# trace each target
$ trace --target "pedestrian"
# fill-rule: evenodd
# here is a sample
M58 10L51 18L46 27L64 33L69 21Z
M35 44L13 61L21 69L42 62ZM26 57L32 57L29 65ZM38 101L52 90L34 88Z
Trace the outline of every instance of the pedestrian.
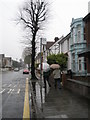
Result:
M61 76L60 69L58 68L53 71L55 86L56 89L58 85L59 90L60 88L61 90Z
M46 87L46 80L48 83L49 87L51 87L51 85L49 79L50 74L50 70L46 71L43 71L44 84L45 89Z

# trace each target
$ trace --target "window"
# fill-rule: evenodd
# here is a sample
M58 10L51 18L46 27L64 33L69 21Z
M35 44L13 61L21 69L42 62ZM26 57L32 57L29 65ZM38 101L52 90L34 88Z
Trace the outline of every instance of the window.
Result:
M86 58L84 56L84 69L86 70L87 69L86 62Z
M61 43L61 53L64 52L64 43L65 42Z
M75 29L73 27L72 32L72 38L74 44L75 42Z
M69 38L67 41L67 48L69 52Z
M80 42L81 36L81 31L78 31L77 36L77 42Z
M79 71L81 71L81 59L79 59Z
M81 38L81 25L78 25L77 28L77 42L80 42Z
M72 68L74 72L75 70L75 53L73 53L72 56Z

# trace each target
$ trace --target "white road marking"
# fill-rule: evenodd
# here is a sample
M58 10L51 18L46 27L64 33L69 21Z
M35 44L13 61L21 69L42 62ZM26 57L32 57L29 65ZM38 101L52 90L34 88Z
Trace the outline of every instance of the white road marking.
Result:
M13 89L12 89L11 93L15 90Z
M20 92L20 89L18 89L17 94L21 93Z
M12 90L11 88L7 93L9 94Z
M61 115L61 118L68 118L68 116L64 114L65 115Z
M68 118L68 116L64 114L65 115L60 115L48 116L45 118Z
M16 86L15 84L14 89Z
M4 88L1 92L0 90L0 94L4 92L5 90Z
M8 87L10 87L12 85L10 84Z

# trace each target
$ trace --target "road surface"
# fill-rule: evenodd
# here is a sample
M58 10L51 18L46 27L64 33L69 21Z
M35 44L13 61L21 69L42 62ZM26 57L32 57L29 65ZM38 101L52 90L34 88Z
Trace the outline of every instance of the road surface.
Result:
M2 109L2 118L23 118L24 102L25 94L26 78L30 77L28 76L30 75L26 75L24 74L23 76L23 70L21 70L17 72L13 71L4 72L2 75L2 90L0 90L0 94L2 95L2 106L0 106L0 109Z

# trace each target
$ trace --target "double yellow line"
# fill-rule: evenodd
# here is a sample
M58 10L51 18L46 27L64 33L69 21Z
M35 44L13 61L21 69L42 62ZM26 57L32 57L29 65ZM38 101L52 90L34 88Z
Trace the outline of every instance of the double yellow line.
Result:
M28 78L26 78L26 84L25 93L24 106L23 116L23 120L27 119L25 118L30 119L30 114L29 101L29 91Z

